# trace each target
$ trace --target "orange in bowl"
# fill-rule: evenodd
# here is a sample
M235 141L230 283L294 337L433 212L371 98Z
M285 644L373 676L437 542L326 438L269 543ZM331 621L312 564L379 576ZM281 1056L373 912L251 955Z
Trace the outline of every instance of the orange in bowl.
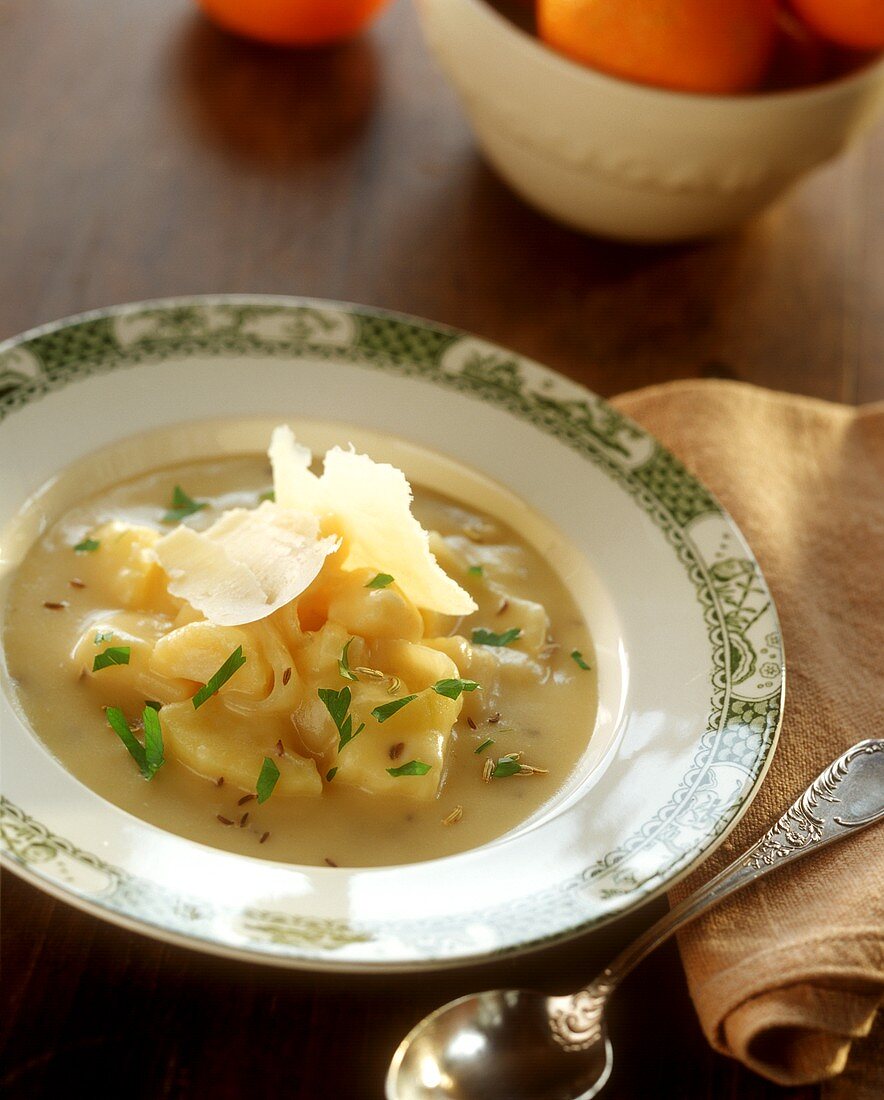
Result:
M752 90L762 81L772 53L776 30L774 0L537 0L537 23L539 35L547 44L574 59L621 78L663 88L702 93L737 93Z
M226 30L272 44L286 46L313 46L326 44L356 35L390 0L197 0L198 4L209 17Z
M792 0L792 6L811 28L825 38L840 45L861 50L884 47L884 2L880 0Z
M828 48L796 27L795 66L805 86L782 91L764 83L751 94L710 94L656 87L581 64L538 39L497 9L517 10L511 0L416 0L428 43L459 94L479 144L492 166L522 197L552 217L585 231L621 239L647 241L681 240L726 231L778 198L814 167L839 153L874 121L884 107L884 56L866 59L830 80L807 84L819 72L815 51ZM661 10L662 0L616 0L619 11ZM737 0L691 0L695 11L732 6ZM617 47L617 36L610 30L607 42ZM571 0L575 10L590 0ZM546 9L557 0L537 0Z

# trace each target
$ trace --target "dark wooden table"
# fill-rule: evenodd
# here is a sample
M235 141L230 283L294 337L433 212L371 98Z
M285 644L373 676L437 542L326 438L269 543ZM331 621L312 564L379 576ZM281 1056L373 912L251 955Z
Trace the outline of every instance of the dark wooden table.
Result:
M884 131L806 182L789 199L740 232L714 243L653 249L621 246L585 238L545 221L515 198L480 161L454 97L422 46L411 6L400 0L364 39L312 56L278 52L226 38L198 17L186 0L0 0L1 338L62 315L122 301L195 292L240 291L306 294L385 306L461 326L545 362L605 395L674 378L719 375L849 403L884 398ZM415 979L333 980L218 960L104 925L6 875L3 900L5 991L2 1086L9 1099L64 1096L75 1085L99 1094L140 1098L380 1098L384 1066L400 1035L431 1007L460 992L501 982L569 988L662 911L659 901L589 939L491 969ZM823 1088L779 1090L709 1050L696 1023L674 947L668 947L634 974L615 1003L613 1029L618 1061L607 1096L614 1100L821 1100Z

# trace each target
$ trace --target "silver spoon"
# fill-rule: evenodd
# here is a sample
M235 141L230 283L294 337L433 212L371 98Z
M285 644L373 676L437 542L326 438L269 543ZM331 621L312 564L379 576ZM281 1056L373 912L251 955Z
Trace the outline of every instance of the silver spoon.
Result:
M628 973L653 950L690 921L726 897L769 872L884 818L884 739L857 743L825 769L776 823L751 848L645 932L586 987L573 994L550 996L527 990L494 990L459 998L429 1014L403 1040L392 1059L386 1083L387 1100L592 1100L602 1090L612 1068L612 1048L605 1031L604 1014L608 998Z

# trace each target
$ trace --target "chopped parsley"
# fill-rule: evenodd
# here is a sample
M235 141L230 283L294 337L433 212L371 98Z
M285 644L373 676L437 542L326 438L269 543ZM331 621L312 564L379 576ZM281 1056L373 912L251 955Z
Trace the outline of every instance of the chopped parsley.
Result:
M348 660L348 650L354 639L350 638L343 648L341 657L338 662L339 673L345 679L358 682L358 678L350 668Z
M146 705L142 714L144 729L144 746L139 742L130 729L122 711L117 708L107 707L106 716L109 724L136 762L143 777L150 782L164 762L164 751L161 727L158 712Z
M462 692L473 692L481 687L476 681L455 678L439 680L433 687L433 690L440 695L454 700L458 699Z
M484 572L483 565L474 565L469 567L467 571L469 575L482 576Z
M486 738L474 751L475 754L480 754L495 743L494 739L490 738Z
M171 503L169 508L162 518L163 523L176 523L200 510L204 509L208 506L207 502L199 502L190 497L180 486L176 485L173 491Z
M256 793L258 803L263 803L270 797L280 777L280 773L279 769L273 760L267 757L264 757L260 773L256 785Z
M521 769L521 765L516 755L508 755L500 758L495 765L491 774L492 778L510 777L519 773Z
M93 662L92 671L95 672L111 666L120 665L128 665L130 660L130 646L119 646L115 647L111 646L101 653L96 655Z
M151 769L152 776L164 762L164 747L160 720L158 711L149 705L145 705L142 715L144 734L144 745L148 767Z
M374 708L371 712L372 716L380 723L384 722L417 697L416 693L379 706Z
M268 501L275 502L275 491L272 489L263 492L259 494L258 498L259 502Z
M194 709L197 709L221 688L234 674L240 668L246 663L246 658L243 653L241 644L231 654L213 676L209 680L192 698Z
M386 769L389 775L394 777L411 776L422 776L427 774L433 766L418 760L412 760L401 766Z
M375 589L381 589L390 585L394 580L393 576L385 573L378 573L372 580L365 584L364 588Z
M92 538L87 538L74 546L74 551L78 553L91 553L96 551L100 546L100 541Z
M508 646L521 636L521 628L515 627L502 633L498 634L483 628L475 628L472 632L472 640L473 644L481 644L489 646L500 647Z
M572 651L570 655L577 665L582 669L587 671L591 670L591 666L585 661L580 651L576 649Z
M100 631L95 634L94 641L94 645L99 645L105 642L111 641L113 638L113 631Z
M329 783L332 781L337 773L338 769L337 767L332 767L326 774L326 779Z
M351 693L349 687L345 687L338 691L332 689L322 688L318 689L318 695L328 711L335 725L339 735L338 753L342 751L344 747L364 729L364 723L360 724L354 733L352 716L348 714L351 701Z

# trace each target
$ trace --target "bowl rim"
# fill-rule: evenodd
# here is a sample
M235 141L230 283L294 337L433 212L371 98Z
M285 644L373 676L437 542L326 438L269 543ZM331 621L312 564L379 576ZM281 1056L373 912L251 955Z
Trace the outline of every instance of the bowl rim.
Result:
M501 13L486 0L459 0L520 43L523 50L530 51L541 62L559 70L568 78L584 78L601 86L639 96L646 95L667 103L678 102L701 106L720 104L729 111L745 107L751 110L763 110L775 103L789 104L837 98L878 77L884 78L884 47L859 67L832 79L802 87L753 92L731 93L692 92L664 88L625 79L579 62L553 49L537 36L528 33ZM423 6L429 0L417 0L418 7Z

